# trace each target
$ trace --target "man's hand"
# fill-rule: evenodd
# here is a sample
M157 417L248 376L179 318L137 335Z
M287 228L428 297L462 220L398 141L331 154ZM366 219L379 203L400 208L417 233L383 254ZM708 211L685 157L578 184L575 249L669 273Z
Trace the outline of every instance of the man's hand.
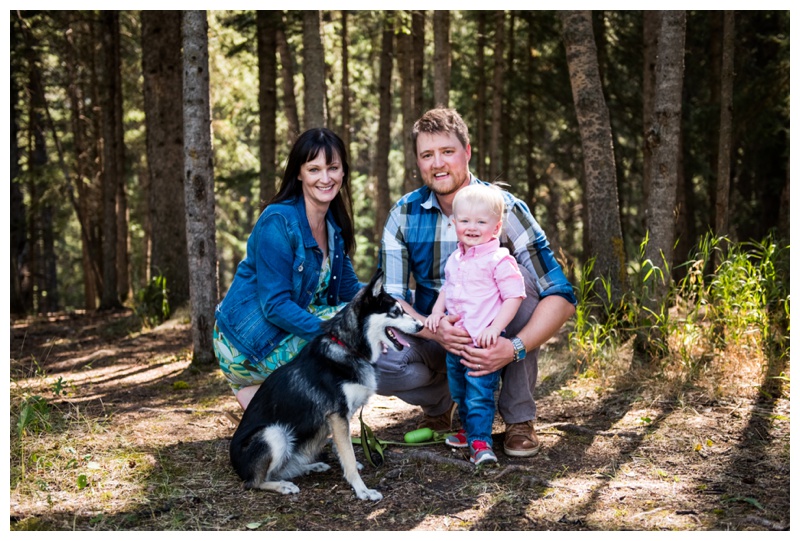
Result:
M464 350L465 346L472 344L472 339L465 329L453 326L461 317L457 315L448 315L440 319L438 328L433 338L448 351L456 355L461 355Z
M473 376L483 376L494 372L500 370L514 360L514 347L510 340L504 337L499 337L495 345L488 348L478 348L467 345L460 354L462 358L461 363L472 371L466 375Z

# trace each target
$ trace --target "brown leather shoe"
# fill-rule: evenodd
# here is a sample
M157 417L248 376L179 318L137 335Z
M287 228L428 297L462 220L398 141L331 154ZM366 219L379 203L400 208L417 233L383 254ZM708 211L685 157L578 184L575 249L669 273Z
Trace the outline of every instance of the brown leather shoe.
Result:
M534 427L534 422L531 420L522 423L510 424L506 426L506 433L504 441L504 451L506 455L514 457L531 457L538 453L540 446Z
M453 429L453 420L455 412L457 408L457 404L453 402L450 408L442 414L436 416L432 416L425 414L423 419L416 428L429 428L434 431L439 432L451 432Z

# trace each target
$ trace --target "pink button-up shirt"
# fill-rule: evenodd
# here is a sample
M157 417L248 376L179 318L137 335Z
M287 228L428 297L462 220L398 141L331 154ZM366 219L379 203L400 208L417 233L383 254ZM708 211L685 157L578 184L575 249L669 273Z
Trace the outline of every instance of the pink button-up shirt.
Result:
M501 247L498 238L487 243L466 249L459 241L458 249L451 254L445 266L445 305L448 315L456 314L462 316L455 326L463 328L475 339L483 329L489 326L498 314L503 301L509 298L526 297L524 281L516 261L506 248Z

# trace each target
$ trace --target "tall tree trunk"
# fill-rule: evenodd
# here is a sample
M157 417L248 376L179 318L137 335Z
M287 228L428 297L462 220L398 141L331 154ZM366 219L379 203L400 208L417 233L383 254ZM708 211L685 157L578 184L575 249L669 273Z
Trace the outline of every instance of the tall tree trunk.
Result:
M391 199L388 176L389 165L388 161L390 148L391 126L391 81L393 65L393 40L394 36L393 23L395 14L386 11L382 36L382 44L380 60L379 87L379 118L377 140L374 162L375 194L375 232L376 246L380 241L383 229L391 206Z
M181 55L181 11L141 11L142 26L142 68L144 80L144 98L147 158L149 180L148 201L151 232L150 276L163 276L166 280L169 301L172 309L185 305L189 300L189 266L187 250L186 210L184 198L183 77L183 61Z
M399 66L401 89L402 138L404 161L403 194L414 190L420 185L417 176L416 157L412 137L412 129L417 116L414 106L415 97L413 42L412 34L407 31L407 23L410 16L410 12L398 12L398 16L406 21L396 24L396 44L398 52L397 56Z
M450 78L451 62L449 32L450 34L450 12L447 10L435 10L433 23L434 29L434 102L436 106L449 107Z
M503 168L501 161L502 115L503 99L505 95L503 86L504 72L505 26L505 11L499 9L495 14L494 24L495 29L494 64L493 83L492 112L489 157L490 161L489 178L484 180L497 181L502 174Z
M182 24L184 80L183 85L184 150L186 221L186 232L188 245L193 349L194 354L192 365L202 369L210 369L216 365L212 342L215 306L219 295L217 272L214 209L214 180L210 109L208 48L208 26L205 11L184 11Z
M515 77L516 72L515 67L515 36L516 14L516 10L510 10L509 17L508 52L505 70L505 85L503 94L505 99L502 105L501 125L503 128L503 135L501 143L501 152L503 168L507 177L509 176L511 168L511 144L515 136L511 123L511 111L514 107L516 102L516 96L514 89L518 86Z
M67 166L58 132L48 107L43 85L39 71L35 45L37 41L34 37L30 28L23 22L22 26L25 39L30 71L31 109L31 146L32 162L35 170L37 162L45 163L47 159L44 137L44 125L42 114L46 117L64 180L65 190L79 220L81 238L85 246L90 246L89 242L92 238L82 206L82 202L76 201L72 184L74 179L80 194L83 184L80 177L73 178ZM33 221L30 228L31 234L30 251L31 255L30 272L42 279L38 289L42 296L50 298L51 305L43 309L57 309L58 301L54 241L52 229L52 204L48 201L40 201L35 177L30 183L30 199L33 203L31 210L31 218L37 215L41 203L41 223L45 229L39 231ZM100 278L99 263L94 260L91 275ZM75 150L82 148L79 134L74 143ZM42 264L42 275L38 274L34 266ZM72 64L72 55L68 52L67 68ZM43 240L44 245L41 250L37 244L39 237ZM79 155L75 162L87 162ZM92 45L95 45L94 34L90 32ZM32 286L34 280L27 280L27 285ZM97 248L93 253L100 253ZM68 88L68 96L72 94ZM90 22L89 28L94 28ZM44 259L39 258L44 253Z
M723 16L723 37L721 74L720 103L719 146L717 173L717 185L715 206L716 211L715 236L727 236L729 232L729 197L731 177L732 114L733 104L734 54L734 12L726 9Z
M85 69L82 64L80 50L81 41L76 39L76 34L87 34L85 22L73 21L66 35L68 45L65 60L69 83L67 90L71 113L71 129L73 136L73 152L75 156L75 183L78 196L75 208L81 230L81 244L84 293L84 308L90 311L96 309L99 290L97 286L100 280L99 271L94 262L98 259L93 252L97 241L92 238L92 229L89 224L90 197L96 198L91 181L92 175L91 150L87 143L87 128L84 85L84 75Z
M677 169L675 228L675 239L673 259L679 263L687 261L695 238L695 230L693 226L694 206L693 186L691 176L686 175L684 158L685 154L684 147L684 134L682 130L679 137L679 151ZM688 268L678 265L672 267L672 278L677 281L685 277Z
M97 270L96 287L100 301L102 303L103 279L103 245L104 225L103 202L103 117L101 108L95 106L91 117L92 127L91 131L93 143L90 154L90 163L94 164L91 183L92 187L89 191L89 212L87 216L88 226L91 232L89 238L93 245L93 249L89 251L94 258L93 264ZM101 90L103 65L102 54L103 46L102 39L97 36L102 33L102 24L98 17L93 17L89 24L91 57L89 90L92 104L101 104Z
M29 65L30 74L29 79L32 91L29 103L29 132L28 151L29 193L31 204L29 216L30 221L28 228L30 233L29 276L27 283L28 295L31 306L37 313L44 313L43 299L47 294L44 283L45 267L42 253L43 207L47 204L44 200L43 170L47 162L47 152L44 135L44 125L42 111L44 107L44 96L38 74L38 66L33 54L31 54Z
M653 113L653 108L655 89L655 71L658 41L660 29L660 15L658 11L652 10L643 10L643 67L642 96L644 136L645 142ZM649 198L652 148L647 144L643 145L643 171L642 200L646 203Z
M10 139L10 155L9 160L11 163L9 212L10 210L10 310L12 315L25 315L26 309L22 294L20 273L23 254L26 248L27 241L26 210L21 184L20 171L20 159L21 151L18 140L19 122L19 86L16 78L20 76L21 67L14 54L18 46L18 30L13 16L11 20L10 43L11 56L10 103L11 134Z
M320 31L320 12L316 10L303 11L303 67L304 89L304 123L305 129L326 126L325 104L326 94L325 68L324 53Z
M103 190L103 239L102 243L103 265L103 286L100 307L101 311L122 308L119 298L117 267L117 235L121 233L118 229L117 216L117 195L120 170L117 163L116 116L115 102L117 89L115 79L117 68L113 52L114 30L118 21L118 13L110 10L102 13L101 31L103 48L104 67L102 79L104 91L101 100L102 118L103 152L102 156L103 170L102 182Z
M342 122L340 132L348 157L352 156L350 148L351 144L351 115L350 104L351 94L350 90L349 61L349 53L348 14L347 10L341 10L342 19L341 23L342 71L342 109L341 118Z
M417 118L423 114L424 110L423 102L424 94L423 88L424 78L424 62L425 44L424 40L425 14L425 10L413 10L411 13L412 22L411 26L412 32L412 50L413 70L412 74L413 84L413 109Z
M285 35L285 17L282 17L281 22L278 28L276 37L281 63L281 71L283 98L283 108L287 119L290 145L295 141L300 134L300 124L294 86L294 59Z
M126 185L123 110L123 93L121 69L121 52L119 11L113 11L114 19L112 31L112 55L114 63L113 79L114 89L114 130L115 144L114 142L117 185L116 201L117 231L117 252L116 259L118 296L123 301L128 299L131 293L130 272L130 245L129 214Z
M477 157L477 173L479 178L486 180L486 159L487 155L486 134L485 126L486 122L485 112L487 107L486 98L486 79L485 56L484 52L486 40L486 11L479 11L477 15L478 19L477 54L476 62L477 78L477 90L476 111L477 135L476 142L477 149L473 145L472 152L473 156Z
M650 176L651 186L646 208L646 220L649 240L645 249L645 257L653 266L664 269L663 277L653 272L652 297L644 300L651 309L656 309L665 300L671 276L665 267L671 269L673 262L673 246L675 238L675 224L674 219L680 143L682 94L684 63L686 16L684 11L662 11L658 46L653 113L647 134L647 143L651 146L652 156Z
M42 256L42 269L43 275L42 279L43 291L41 309L42 313L53 313L58 311L60 302L59 297L57 281L57 265L55 249L55 237L53 219L53 206L49 201L41 206L41 217L40 222L41 226L42 248L41 252Z
M259 67L259 104L260 126L259 146L260 160L260 201L265 204L270 201L276 192L277 173L276 168L276 147L277 95L276 91L277 65L276 59L277 49L276 30L279 23L280 13L276 11L257 10L257 52Z
M620 299L623 291L625 254L621 228L612 133L608 109L604 98L592 25L591 11L561 11L564 39L573 95L581 136L584 159L584 182L587 206L589 253L583 257L595 257L595 272L610 281L613 303Z
M707 55L707 64L709 68L707 74L709 87L707 107L709 111L716 112L721 115L720 106L722 79L723 49L723 26L724 10L707 11L709 26L709 33L708 50L703 52ZM719 163L719 131L720 125L714 122L707 122L706 133L709 141L717 141L717 145L709 145L709 150L706 154L709 168L712 172L711 179L707 188L710 208L705 229L715 229L717 222L716 212L717 208L716 198L718 194L719 173L718 169Z

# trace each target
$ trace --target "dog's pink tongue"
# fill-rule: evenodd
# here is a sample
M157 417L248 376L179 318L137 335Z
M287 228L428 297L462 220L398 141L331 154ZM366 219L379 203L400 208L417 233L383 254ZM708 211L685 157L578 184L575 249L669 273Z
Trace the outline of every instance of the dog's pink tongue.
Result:
M410 345L405 339L401 333L395 329L394 328L394 333L395 337L399 343L405 347L410 347Z

